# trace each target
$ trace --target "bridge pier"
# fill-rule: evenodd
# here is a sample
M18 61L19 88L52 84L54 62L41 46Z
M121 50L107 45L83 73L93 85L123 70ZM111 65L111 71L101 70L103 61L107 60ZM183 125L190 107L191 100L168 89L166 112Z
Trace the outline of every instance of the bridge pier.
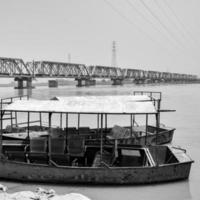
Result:
M15 81L17 82L17 86L13 88L18 89L28 89L32 88L30 89L34 88L32 85L32 77L15 77L14 80ZM25 86L24 83L24 82L26 82Z
M113 81L112 85L123 85L123 78L119 78L121 77L117 78L111 78L111 81Z
M96 85L96 80L94 79L87 79L86 82L86 86L89 86Z
M79 87L87 86L96 85L96 80L85 77L80 77L82 78L76 78L75 80L78 82L76 86Z
M136 84L144 84L146 81L147 80L142 78L140 79L135 79L132 81Z
M56 80L49 80L48 83L49 88L57 88L58 86L58 81Z

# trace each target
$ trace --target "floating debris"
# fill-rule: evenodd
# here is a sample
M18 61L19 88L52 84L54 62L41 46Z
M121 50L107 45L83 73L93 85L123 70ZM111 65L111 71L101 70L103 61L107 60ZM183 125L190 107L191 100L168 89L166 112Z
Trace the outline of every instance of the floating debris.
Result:
M56 192L52 189L48 190L38 187L35 192L29 191L22 191L11 194L9 194L5 191L7 191L7 187L1 184L0 185L0 191L2 191L0 194L0 199L5 200L90 200L89 198L81 194L77 193L71 193L63 195L57 195Z
M0 185L0 191L6 192L7 191L7 187L1 184Z

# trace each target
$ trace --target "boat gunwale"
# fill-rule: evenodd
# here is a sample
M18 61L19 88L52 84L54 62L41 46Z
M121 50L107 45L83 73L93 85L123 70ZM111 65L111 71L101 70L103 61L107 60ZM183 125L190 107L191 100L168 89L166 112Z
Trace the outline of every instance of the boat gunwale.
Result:
M89 169L87 170L93 169L91 170L100 169L105 170L107 169L112 170L135 169L149 169L165 167L170 166L176 166L184 164L190 164L194 163L194 160L191 159L191 160L175 163L162 164L153 166L146 166L124 167L117 167L113 166L107 167L109 166L103 167L88 167L82 166L84 167L76 166L66 166L55 164L57 165L52 165L36 163L29 163L17 161L5 159L0 159L0 162L3 163L8 163L12 164L23 165L35 167L42 167L64 169L81 169L79 170L85 169Z

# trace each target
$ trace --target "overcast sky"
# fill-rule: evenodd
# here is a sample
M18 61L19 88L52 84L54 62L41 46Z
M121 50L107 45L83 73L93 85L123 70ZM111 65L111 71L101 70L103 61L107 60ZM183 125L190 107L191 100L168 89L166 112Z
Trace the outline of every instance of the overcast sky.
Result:
M81 63L89 65L111 65L112 55L112 41L116 41L116 45L117 65L122 68L130 68L195 74L200 75L200 11L200 0L14 0L0 0L0 57L12 57L21 58L26 61L39 60L44 60L68 62L68 54L71 54L71 62L76 63Z

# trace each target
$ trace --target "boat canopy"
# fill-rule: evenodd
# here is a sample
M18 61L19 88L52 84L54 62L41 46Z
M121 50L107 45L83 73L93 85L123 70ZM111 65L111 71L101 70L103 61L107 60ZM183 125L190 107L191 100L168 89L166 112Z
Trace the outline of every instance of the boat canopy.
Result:
M62 97L52 98L56 100L32 100L34 99L26 100L22 100L16 101L4 108L5 111L30 112L39 112L70 113L96 113L119 114L156 114L157 111L152 101L150 101L144 97L140 97L144 99L140 99L139 97L128 95L122 96L90 96L76 97Z
M145 95L119 95L115 96L74 96L70 97L62 96L56 96L52 98L51 99L51 100L68 101L69 98L73 98L73 100L84 101L97 101L97 99L101 101L105 99L108 101L110 100L117 99L119 101L126 99L124 100L129 101L151 101L151 98L149 96Z

